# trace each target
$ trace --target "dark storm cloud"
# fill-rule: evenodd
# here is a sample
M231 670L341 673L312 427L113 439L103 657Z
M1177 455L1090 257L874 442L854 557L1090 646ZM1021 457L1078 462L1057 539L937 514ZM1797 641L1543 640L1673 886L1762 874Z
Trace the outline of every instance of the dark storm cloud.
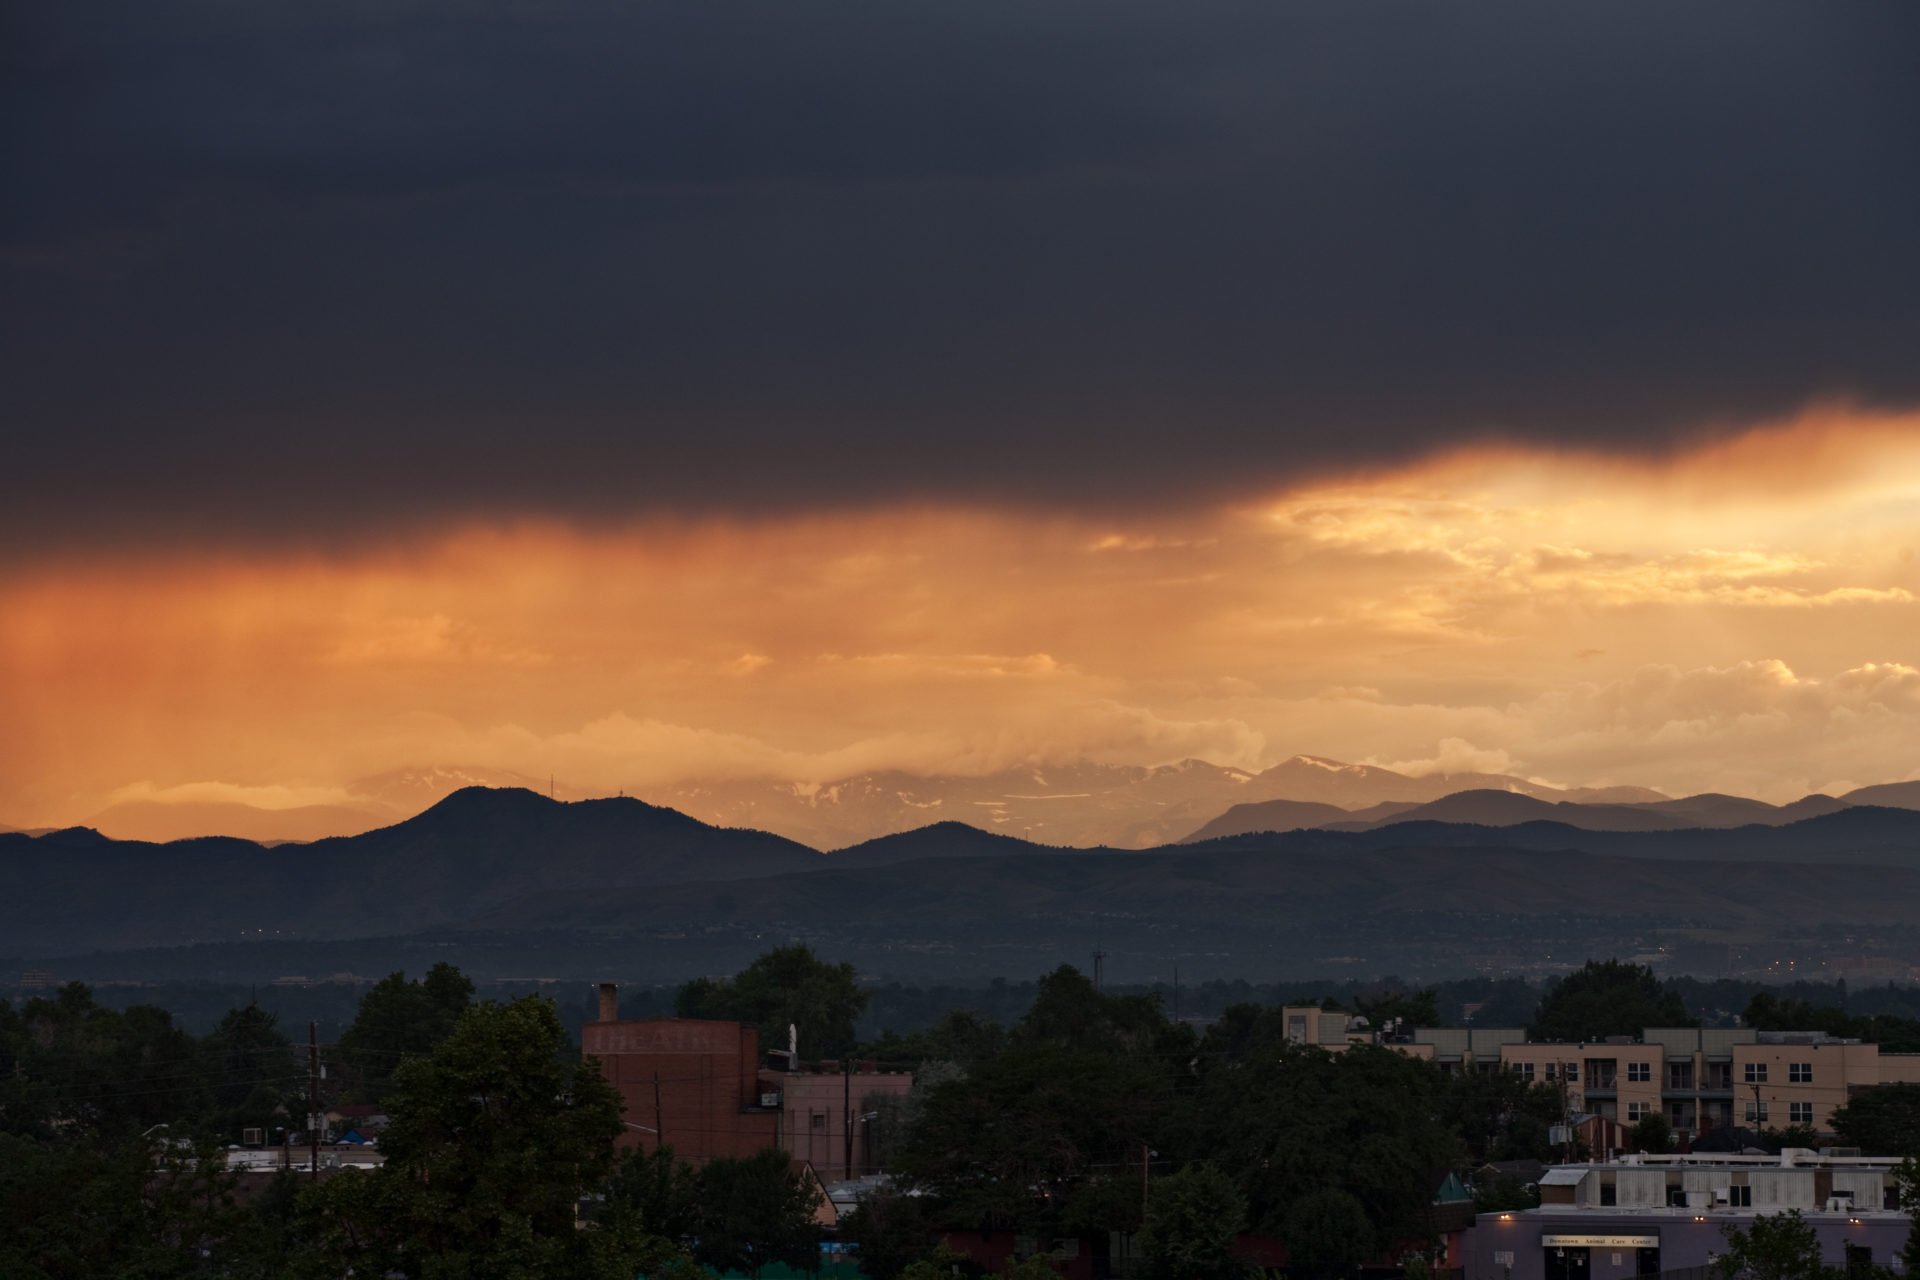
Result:
M355 534L475 512L613 517L650 508L760 510L906 497L1054 504L1184 501L1269 485L1305 471L1491 436L1654 450L1711 425L1782 414L1823 395L1900 405L1920 400L1920 12L1909 6L884 4L88 5L14 6L4 38L3 417L9 480L0 537L17 551L89 539Z

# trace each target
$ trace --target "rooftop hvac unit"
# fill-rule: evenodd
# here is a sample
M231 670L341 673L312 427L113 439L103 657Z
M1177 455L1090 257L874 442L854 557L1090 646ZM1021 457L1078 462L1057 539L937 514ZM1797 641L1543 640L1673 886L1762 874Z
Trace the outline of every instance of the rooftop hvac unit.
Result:
M264 1130L256 1127L243 1128L242 1137L242 1145L248 1147L259 1147L264 1145Z

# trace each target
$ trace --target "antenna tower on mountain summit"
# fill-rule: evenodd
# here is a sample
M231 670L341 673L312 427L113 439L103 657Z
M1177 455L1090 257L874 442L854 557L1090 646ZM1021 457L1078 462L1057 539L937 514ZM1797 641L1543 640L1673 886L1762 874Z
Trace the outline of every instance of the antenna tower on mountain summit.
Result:
M1103 989L1104 963L1108 953L1096 943L1096 947L1092 954L1093 966L1093 980L1097 991Z

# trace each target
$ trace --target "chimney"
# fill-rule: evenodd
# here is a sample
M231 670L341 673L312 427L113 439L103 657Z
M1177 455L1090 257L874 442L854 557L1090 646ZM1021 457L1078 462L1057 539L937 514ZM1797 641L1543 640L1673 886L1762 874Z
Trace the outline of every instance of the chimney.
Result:
M598 985L599 1007L598 1022L613 1022L619 1020L617 986L613 983L602 983Z

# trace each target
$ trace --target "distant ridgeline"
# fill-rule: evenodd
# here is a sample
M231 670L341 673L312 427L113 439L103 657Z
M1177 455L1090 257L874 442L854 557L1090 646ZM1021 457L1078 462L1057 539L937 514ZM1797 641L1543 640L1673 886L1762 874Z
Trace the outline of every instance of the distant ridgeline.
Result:
M970 977L1029 973L1106 948L1115 979L1186 976L1549 973L1590 955L1653 953L1705 974L1839 963L1858 980L1904 980L1920 951L1920 811L1853 805L1775 825L1618 830L1619 812L1653 812L1659 806L1564 805L1504 793L1459 795L1360 830L1326 827L1241 833L1142 850L1056 848L948 821L826 853L766 832L718 828L634 798L558 802L524 789L467 788L410 820L362 835L273 848L222 837L153 844L112 841L82 827L38 836L0 833L0 964L92 978L378 972L451 951L481 977L614 972L636 981L727 971L774 940L802 937L881 974ZM1491 806L1521 817L1537 804L1555 815L1499 826L1445 819ZM1594 831L1565 820L1592 809L1616 828Z

